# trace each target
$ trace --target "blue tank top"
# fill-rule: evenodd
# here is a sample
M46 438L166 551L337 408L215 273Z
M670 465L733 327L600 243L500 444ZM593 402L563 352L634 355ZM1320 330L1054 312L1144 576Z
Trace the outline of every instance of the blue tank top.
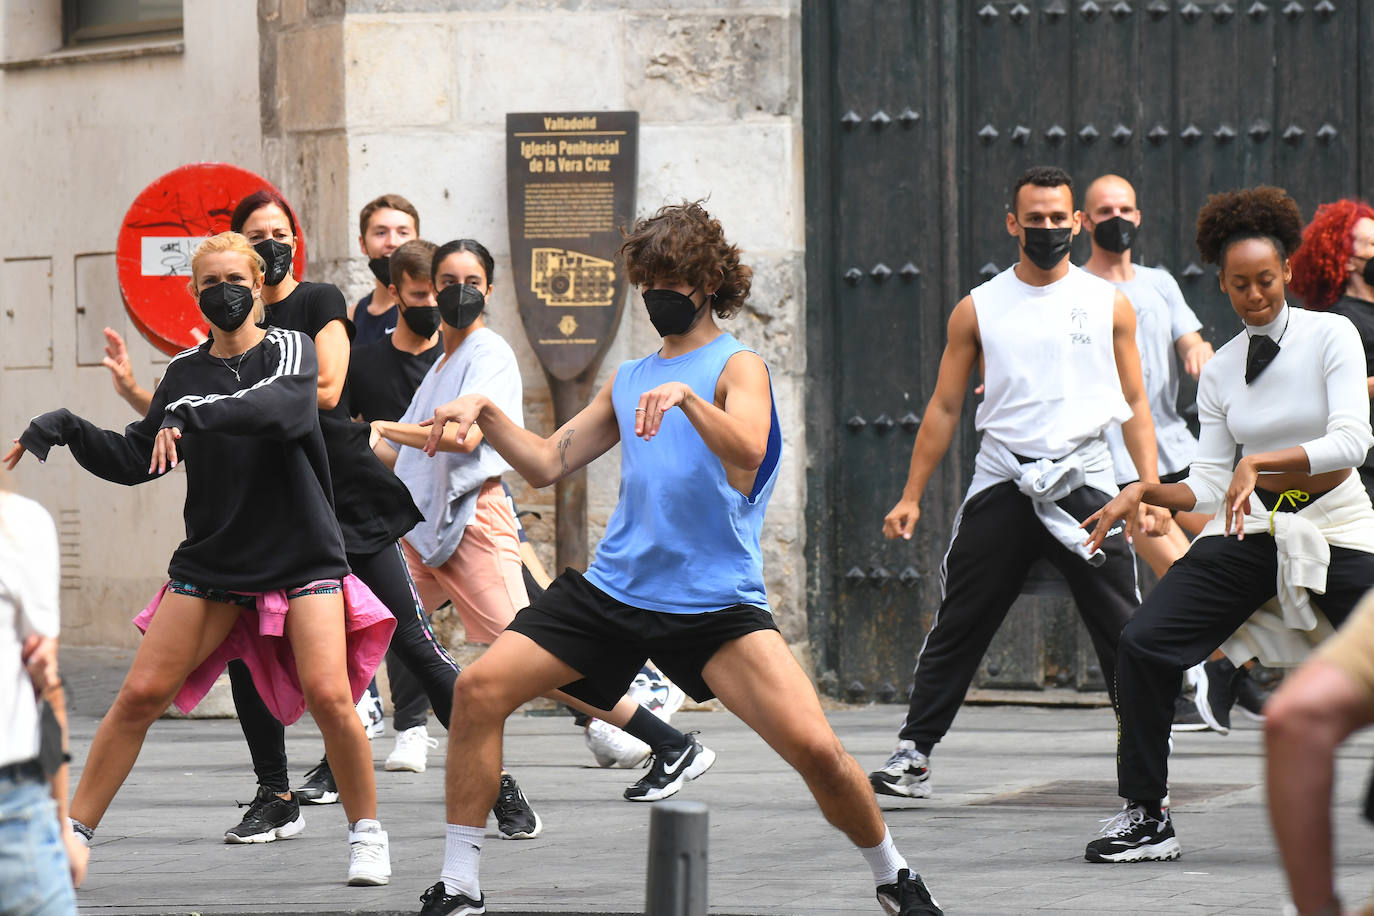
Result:
M611 391L621 441L621 471L618 502L585 578L602 591L632 607L669 613L698 614L743 604L769 610L763 577L760 538L766 507L776 481L782 442L775 402L772 407L767 449L748 497L730 485L722 461L711 452L684 413L676 408L665 414L658 434L648 443L635 435L635 410L641 394L671 380L686 383L703 401L714 402L718 379L729 358L747 348L726 332L707 345L669 360L655 354L620 365Z

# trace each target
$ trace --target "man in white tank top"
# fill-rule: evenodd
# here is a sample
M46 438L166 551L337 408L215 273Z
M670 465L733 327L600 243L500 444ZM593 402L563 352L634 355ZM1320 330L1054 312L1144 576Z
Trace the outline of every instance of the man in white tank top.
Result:
M894 755L869 778L876 793L906 797L931 795L929 755L949 728L982 657L1036 560L1047 558L1065 577L1093 641L1106 682L1112 684L1118 633L1139 603L1132 549L1120 530L1089 554L1079 524L1117 490L1105 430L1119 422L1126 446L1143 480L1157 480L1154 430L1135 341L1135 316L1128 299L1109 284L1068 263L1069 247L1081 224L1074 208L1071 177L1060 168L1036 167L1021 175L1014 187L1005 227L1019 243L1019 262L969 293L953 310L936 386L917 437L902 498L883 522L887 538L910 538L920 515L920 497L957 429L970 374L977 363L986 388L974 420L982 436L973 479L954 523L954 534L942 568L943 600L917 660L910 706ZM1169 527L1169 514L1159 509L1143 521L1142 530L1153 534Z

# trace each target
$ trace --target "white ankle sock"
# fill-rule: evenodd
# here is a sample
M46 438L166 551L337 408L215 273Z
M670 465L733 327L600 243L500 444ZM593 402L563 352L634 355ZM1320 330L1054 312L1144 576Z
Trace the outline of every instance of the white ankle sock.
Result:
M480 899L480 888L478 880L480 852L486 828L452 824L446 824L445 860L441 875L448 895L462 893L475 900Z
M349 823L349 829L350 835L361 833L381 833L381 826L378 820L374 819L359 819L358 821Z
M896 849L889 830L885 832L882 842L877 846L859 849L872 871L876 886L896 882L899 870L908 868L908 863Z

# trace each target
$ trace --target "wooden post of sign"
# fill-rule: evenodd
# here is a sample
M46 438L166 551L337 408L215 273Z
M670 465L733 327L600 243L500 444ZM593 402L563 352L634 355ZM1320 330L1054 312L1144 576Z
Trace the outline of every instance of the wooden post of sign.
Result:
M556 428L574 417L593 396L596 373L616 331L624 307L625 277L616 256L621 242L620 229L633 219L636 179L638 112L507 113L507 192L512 268L522 324L549 381ZM587 568L586 470L580 470L556 484L556 567Z

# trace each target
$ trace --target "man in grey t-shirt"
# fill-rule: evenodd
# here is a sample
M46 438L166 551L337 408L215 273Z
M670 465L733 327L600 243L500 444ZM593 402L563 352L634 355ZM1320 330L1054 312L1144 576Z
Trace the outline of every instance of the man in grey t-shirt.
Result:
M1196 379L1214 351L1199 333L1201 324L1184 299L1176 281L1165 269L1132 264L1132 249L1142 220L1134 189L1124 178L1109 173L1094 180L1085 193L1083 223L1092 241L1092 254L1083 269L1112 283L1129 298L1137 316L1136 338L1141 360L1143 378L1155 425L1160 479L1167 482L1185 477L1198 445L1177 409L1180 366ZM1193 709L1181 698L1174 725L1175 730L1213 729L1224 734L1229 728L1229 712L1246 674L1219 656L1187 671L1186 676L1193 689ZM1135 539L1134 547L1158 577L1163 575L1187 550L1190 536L1198 532L1208 518L1198 513L1178 513L1175 525L1164 536ZM1138 478L1117 426L1107 432L1118 486Z

